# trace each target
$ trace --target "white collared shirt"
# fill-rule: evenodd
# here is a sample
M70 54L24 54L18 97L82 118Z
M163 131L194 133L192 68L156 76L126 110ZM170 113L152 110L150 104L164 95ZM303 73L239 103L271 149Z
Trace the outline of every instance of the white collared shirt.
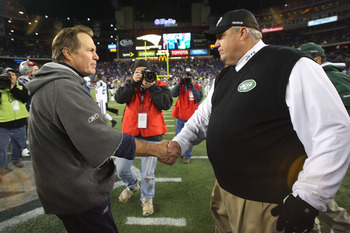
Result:
M293 195L298 195L304 200L317 209L321 211L326 211L326 203L333 199L349 166L350 156L350 119L336 90L320 65L308 58L304 57L299 59L294 66L291 72L286 90L286 101L291 117L293 127L304 147L308 157L304 163L304 167L293 186ZM192 145L195 145L206 139L207 129L211 113L211 100L214 89L212 87L207 97L188 121L183 129L173 140L179 143L183 152L187 151ZM267 46L264 42L260 41L247 52L236 64L236 71L239 71L262 47Z

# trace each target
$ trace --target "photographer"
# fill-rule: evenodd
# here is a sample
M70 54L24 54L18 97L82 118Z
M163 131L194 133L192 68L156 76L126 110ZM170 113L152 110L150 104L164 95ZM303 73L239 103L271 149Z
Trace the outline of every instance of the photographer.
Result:
M172 99L170 91L165 82L157 80L155 75L151 70L150 64L144 60L138 60L134 66L134 73L132 79L126 81L125 85L117 90L115 97L116 102L126 105L122 122L122 132L134 136L138 139L150 142L157 143L162 140L163 135L167 130L162 110L168 110L172 105ZM141 173L142 177L141 184L141 198L143 210L143 216L147 216L152 215L154 211L153 204L153 199L155 192L155 187L154 174L157 162L157 157L142 157L141 164ZM117 174L127 186L122 192L119 197L120 202L126 202L140 187L137 179L131 168L133 161L120 158L116 158Z
M13 165L19 168L24 166L22 162L22 151L26 146L26 130L27 118L29 115L25 105L29 98L27 89L23 86L19 85L15 71L11 68L5 68L2 73L0 81L0 181L2 180L2 176L13 170L7 167L8 153L8 145L11 140L12 146L12 154L11 158Z
M173 97L179 97L175 105L171 115L176 118L178 118L176 122L176 136L181 130L187 121L198 108L198 106L203 97L202 87L194 82L193 74L188 71L187 70L185 78L180 77L180 82L172 89L171 93ZM192 155L192 147L184 153L182 163L186 164L190 163L190 159Z

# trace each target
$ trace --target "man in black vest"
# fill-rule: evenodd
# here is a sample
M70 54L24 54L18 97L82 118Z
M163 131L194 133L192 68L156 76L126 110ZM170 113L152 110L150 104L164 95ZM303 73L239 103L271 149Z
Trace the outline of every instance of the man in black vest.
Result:
M249 233L308 232L312 230L315 218L320 211L325 211L327 203L334 197L347 170L350 158L350 121L337 92L320 66L299 50L286 47L267 45L262 41L258 23L251 12L243 9L228 12L221 17L215 27L204 32L207 38L216 40L215 45L225 66L216 79L214 86L207 97L182 130L168 146L168 153L179 152L183 153L190 147L206 139L208 156L213 167L217 181L214 186L211 199L211 209L216 225L216 233L230 232ZM167 159L168 164L174 163L176 159Z

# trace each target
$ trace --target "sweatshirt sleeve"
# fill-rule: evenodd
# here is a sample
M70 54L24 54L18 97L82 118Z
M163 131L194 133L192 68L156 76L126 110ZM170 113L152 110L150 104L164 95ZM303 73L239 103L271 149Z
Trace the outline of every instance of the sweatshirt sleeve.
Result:
M162 86L158 86L157 82L156 84L150 87L149 89L152 100L159 110L168 110L172 106L173 100L170 89L166 85Z
M136 147L135 138L131 135L123 133L123 137L122 142L117 150L116 149L115 156L117 157L124 158L129 160L133 160L136 149Z
M118 88L115 95L115 99L117 103L124 104L129 102L131 97L133 94L136 86L136 82L132 79L131 80L127 80L124 85L124 86Z
M11 89L10 90L11 94L12 92L13 97L21 101L22 103L26 103L30 98L28 92L28 90L23 86L22 85L22 89L18 89L17 84Z
M171 91L172 98L173 97L178 97L179 95L179 91L182 84L178 83L178 84L174 86L174 87Z
M75 149L79 151L82 157L87 160L89 164L94 167L98 167L107 159L112 156L119 147L122 141L122 133L115 130L107 124L106 120L103 118L99 108L91 96L82 85L72 81L58 80L55 91L52 95L55 95L56 102L55 106L57 115L55 118L55 123L72 143Z
M193 94L195 102L198 104L202 100L203 96L202 87L200 86L201 87L197 90L193 84L191 87L192 88L190 88Z

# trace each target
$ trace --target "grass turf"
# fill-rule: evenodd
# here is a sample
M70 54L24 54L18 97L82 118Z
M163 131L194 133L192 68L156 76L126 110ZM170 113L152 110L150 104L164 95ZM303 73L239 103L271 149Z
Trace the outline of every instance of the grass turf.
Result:
M120 232L165 233L209 233L214 232L214 225L209 208L210 196L215 179L211 165L208 159L192 159L191 164L182 164L179 158L175 165L169 166L158 162L155 174L156 178L181 178L182 182L156 182L156 194L154 200L155 214L149 217L142 217L142 211L140 199L140 191L134 194L127 203L120 203L117 198L124 187L120 187L113 190L111 197L113 215ZM59 219L53 215L40 215L37 217L17 224L12 227L4 229L1 233L56 233L65 232L63 225ZM146 226L137 224L133 225L126 224L128 217L136 217L144 219L157 218L164 218L185 219L187 226ZM350 196L348 195L350 188L350 173L349 171L344 180L342 185L335 198L339 206L344 207L349 213L350 209ZM175 119L170 116L171 110L164 111L165 118L168 128L169 134L164 135L164 139L170 140L174 137L175 125ZM119 117L111 113L112 117L119 122L114 128L121 131L121 117L123 113L125 105L121 105L114 102L110 102L108 107L119 108ZM205 142L194 147L193 152L193 156L206 156L206 149ZM140 170L140 159L135 159L134 166ZM330 232L329 228L322 223L322 232ZM6 210L0 214L6 214ZM2 216L2 220L7 217Z

